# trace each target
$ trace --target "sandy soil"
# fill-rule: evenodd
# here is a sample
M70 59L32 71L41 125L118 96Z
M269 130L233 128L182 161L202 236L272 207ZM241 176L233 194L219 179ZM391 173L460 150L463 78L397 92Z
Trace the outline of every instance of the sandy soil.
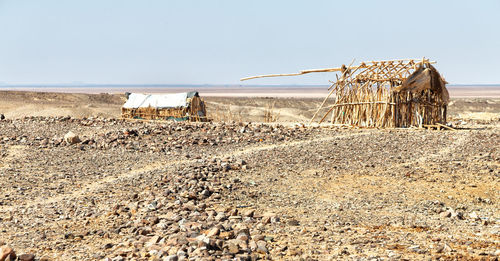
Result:
M117 120L123 99L122 95L0 92L0 110L6 117L0 124L0 256L9 244L18 254L31 253L41 260L159 260L214 259L346 260L498 259L500 246L500 99L454 99L449 107L450 121L457 131L373 129L306 128L294 126L293 122L306 122L322 99L207 97L206 102L215 122L203 124L134 122ZM264 110L274 110L278 122L261 124ZM81 141L70 146L62 138L70 130L79 135Z
M125 101L124 94L88 94L78 93L74 94L62 93L29 92L13 91L0 91L0 112L8 118L20 118L28 116L69 116L78 118L95 116L119 118L121 107ZM209 114L214 120L239 121L249 121L260 122L264 120L265 111L271 111L276 118L278 122L307 122L312 116L323 99L319 98L309 98L245 97L210 97L204 97ZM494 98L453 98L449 105L449 115L451 121L462 120L476 120L493 121L500 118L500 99Z

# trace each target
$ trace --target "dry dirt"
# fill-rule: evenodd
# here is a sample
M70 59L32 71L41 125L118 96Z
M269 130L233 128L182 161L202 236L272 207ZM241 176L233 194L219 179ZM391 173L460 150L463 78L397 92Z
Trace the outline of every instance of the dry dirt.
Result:
M69 116L79 118L92 116L96 117L119 118L121 107L125 101L124 94L83 94L30 92L16 91L0 91L0 112L8 118L20 118L30 116ZM308 122L322 101L322 98L285 98L263 97L248 98L242 97L205 97L208 112L214 120L263 122L266 111L271 111L278 121L283 123ZM461 120L472 120L486 123L500 120L500 98L456 98L451 101L448 108L450 121Z
M133 122L117 120L123 97L116 95L59 94L2 92L0 96L0 110L6 117L0 124L0 245L10 245L18 254L31 253L39 260L193 260L206 259L349 260L498 259L500 254L500 101L493 99L456 99L450 106L450 122L459 130L447 131L404 129L357 129L303 128L289 122L308 120L321 99L206 98L210 113L226 121L200 124ZM261 123L263 112L274 105L279 123ZM65 143L62 138L70 130L80 136L81 142L71 145Z

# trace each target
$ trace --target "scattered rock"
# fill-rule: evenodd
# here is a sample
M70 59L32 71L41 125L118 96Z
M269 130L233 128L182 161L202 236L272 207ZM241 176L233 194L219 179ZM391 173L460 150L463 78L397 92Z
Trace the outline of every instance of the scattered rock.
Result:
M255 210L253 209L248 209L250 210L246 210L243 214L244 217L253 217L255 212Z
M15 178L15 183L0 191L0 207L13 210L0 216L0 230L7 240L22 235L34 239L15 242L17 250L39 249L38 256L72 251L78 260L170 260L231 259L254 260L258 258L320 260L328 258L339 259L382 259L380 245L392 249L385 255L394 258L428 258L439 253L456 259L465 253L475 258L482 254L492 255L496 251L488 240L480 244L469 238L464 242L464 234L473 235L482 240L488 235L498 235L498 219L486 216L494 212L495 200L465 201L454 193L446 193L453 188L469 190L468 184L480 184L482 177L488 180L497 177L493 166L498 158L495 151L480 142L484 140L495 141L497 137L495 130L463 132L421 132L417 130L319 130L310 129L294 131L280 125L228 124L206 123L201 124L128 122L111 119L41 118L0 121L0 164L2 183ZM77 133L92 133L76 146L65 146L66 140L59 135L70 129ZM423 199L415 192L422 183L441 200ZM441 149L455 146L464 153L455 153L444 159L436 156ZM90 251L80 251L81 246L95 239L98 245ZM401 174L410 171L411 175L403 186L396 186ZM478 226L479 222L461 221L462 216L474 220L489 221L488 227ZM458 248L452 251L447 244L454 245L465 244L471 251ZM425 164L412 165L413 159L426 159ZM14 205L35 200L36 204ZM252 171L243 171L249 163ZM434 172L451 174L434 176ZM57 223L61 228L52 233ZM476 171L482 175L467 175ZM66 200L56 200L61 194ZM447 195L455 196L448 201ZM34 223L41 228L33 229ZM267 147L276 144L277 148Z
M10 247L6 245L4 245L0 247L0 261L14 261L16 258L16 254L14 250Z
M64 138L63 138L66 143L72 145L70 144L75 144L80 142L80 140L79 136L78 136L71 131L70 131L64 135Z
M471 212L469 215L470 218L474 220L480 220L480 219L476 212L474 211L475 212Z
M105 249L109 249L113 247L113 244L111 243L107 243L102 247Z
M35 255L33 254L23 254L18 256L18 261L31 261L35 260Z
M267 243L265 241L261 240L256 243L257 245L257 252L260 253L264 254L268 254L269 252L267 248Z
M440 215L442 218L447 218L451 217L451 212L449 211L443 211L445 212L441 212Z
M210 229L207 234L207 237L213 237L218 235L220 231L220 229L216 227L215 227L211 229Z
M178 259L179 259L177 255L170 255L163 259L165 261L178 261Z
M228 248L229 253L234 255L239 253L240 250L238 245L234 243L229 243L227 248Z

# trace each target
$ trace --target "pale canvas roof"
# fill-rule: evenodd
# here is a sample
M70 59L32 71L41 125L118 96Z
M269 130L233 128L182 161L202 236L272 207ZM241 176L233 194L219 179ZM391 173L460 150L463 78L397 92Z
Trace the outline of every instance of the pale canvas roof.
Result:
M186 107L188 106L187 99L189 93L164 94L149 94L131 93L128 98L127 102L123 106L123 108L144 108L148 107L159 108L173 108Z

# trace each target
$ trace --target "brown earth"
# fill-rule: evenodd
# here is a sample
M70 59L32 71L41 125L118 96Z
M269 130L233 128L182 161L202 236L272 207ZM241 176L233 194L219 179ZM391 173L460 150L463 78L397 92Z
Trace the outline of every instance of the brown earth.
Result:
M27 92L17 91L0 91L0 112L8 118L20 118L28 116L68 116L80 118L85 117L102 117L119 118L121 107L125 101L124 94L112 94L104 93L100 94ZM312 116L322 101L322 98L285 98L263 97L258 98L238 97L205 97L209 114L214 120L263 122L266 110L272 110L272 114L276 117L278 122L307 122ZM464 120L495 121L500 119L500 98L456 98L451 101L449 107L449 117L451 121L460 119Z
M117 95L107 95L0 92L0 112L7 116L0 124L0 247L4 242L20 253L34 253L37 259L56 260L120 260L250 259L307 260L451 259L498 259L500 244L500 101L493 99L454 99L450 105L450 121L457 131L402 129L395 130L310 128L294 126L293 121L307 122L321 99L231 98L206 97L210 115L220 121L198 124L167 122L157 123L116 120L123 98ZM63 136L69 131L79 134L81 142L71 145L64 143ZM262 123L264 111L271 108L280 123Z

